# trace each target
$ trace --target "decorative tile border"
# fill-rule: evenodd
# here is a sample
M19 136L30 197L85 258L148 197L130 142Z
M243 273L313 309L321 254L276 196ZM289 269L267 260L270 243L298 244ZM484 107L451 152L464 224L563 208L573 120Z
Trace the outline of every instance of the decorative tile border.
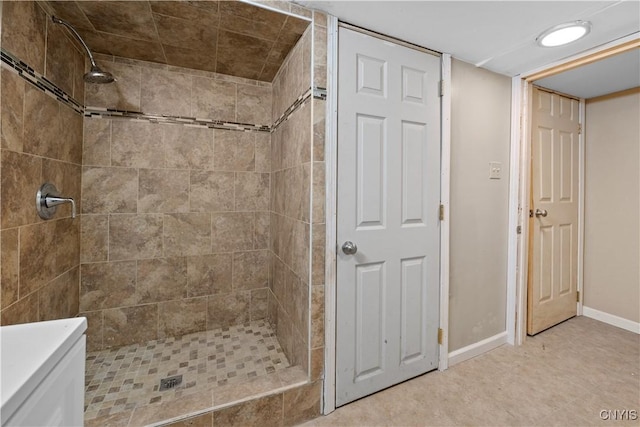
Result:
M2 63L5 67L21 76L25 80L48 95L56 99L71 108L78 113L82 114L84 111L84 106L63 90L48 80L26 64L10 53L3 49L0 49L0 55Z
M221 129L242 131L271 132L271 127L267 125L261 125L206 119L202 119L190 117L163 115L153 115L140 112L112 109L90 107L86 107L84 113L85 117L117 118L128 119L143 120L155 123L185 125Z
M296 99L292 105L270 126L266 125L261 125L205 119L189 117L164 115L151 115L140 112L112 109L92 107L85 107L84 117L118 118L142 120L148 121L153 123L174 124L221 129L242 131L267 132L272 133L284 122L290 118L292 114L307 102L312 96L317 99L326 100L326 89L312 89L310 88ZM317 96L315 91L319 91Z
M313 95L314 99L326 100L327 98L327 90L326 88L318 87L314 87L313 90Z
M251 132L273 132L312 97L316 99L326 100L327 90L319 87L311 88L298 97L288 109L271 125L262 125L178 116L146 114L142 112L95 107L85 107L71 96L14 56L1 48L1 59L3 65L17 74L34 86L86 117L115 118L143 120L155 123L183 125L240 131Z
M276 130L284 121L288 120L291 115L303 105L305 104L307 100L311 97L311 91L313 90L309 89L297 98L289 108L287 108L273 124L271 127L272 132Z

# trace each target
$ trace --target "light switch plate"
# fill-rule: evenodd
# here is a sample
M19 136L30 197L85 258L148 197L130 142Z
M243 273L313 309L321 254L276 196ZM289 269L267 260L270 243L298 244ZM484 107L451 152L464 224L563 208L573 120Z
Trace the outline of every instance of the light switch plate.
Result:
M489 179L501 179L502 175L502 163L500 162L490 162L489 165L490 166L489 173Z

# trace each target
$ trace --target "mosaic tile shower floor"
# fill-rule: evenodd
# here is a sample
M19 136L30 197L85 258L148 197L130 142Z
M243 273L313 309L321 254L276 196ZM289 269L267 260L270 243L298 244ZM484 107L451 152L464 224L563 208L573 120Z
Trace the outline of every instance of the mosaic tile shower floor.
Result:
M237 384L287 368L289 363L269 323L264 320L241 325L190 334L180 337L160 339L119 348L87 353L85 385L85 421L133 409L143 405L174 400L186 394L209 390L229 384ZM173 389L159 391L160 379L177 375L183 375L182 383Z

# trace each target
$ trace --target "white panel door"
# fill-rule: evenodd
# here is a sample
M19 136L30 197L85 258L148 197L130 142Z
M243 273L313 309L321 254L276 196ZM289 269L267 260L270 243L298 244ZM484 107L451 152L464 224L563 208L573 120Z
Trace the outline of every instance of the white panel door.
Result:
M440 58L346 29L339 28L338 127L338 201L337 238L340 246L349 241L357 246L356 254L348 254L338 247L337 286L336 405L341 405L436 368L438 362L439 282L440 124L440 101L438 91L440 76Z
M577 311L577 246L578 224L578 183L579 123L579 101L539 89L533 87L532 142L531 158L532 166L532 208L530 245L531 251L531 260L528 290L528 334L535 334L576 315Z

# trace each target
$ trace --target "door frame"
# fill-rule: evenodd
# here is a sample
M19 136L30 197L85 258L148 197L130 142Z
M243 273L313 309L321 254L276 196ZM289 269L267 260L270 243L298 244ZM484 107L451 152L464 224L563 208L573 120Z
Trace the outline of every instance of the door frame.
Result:
M514 345L522 345L526 338L527 314L527 286L529 267L529 223L528 219L531 177L530 126L532 84L537 80L601 60L614 55L640 47L640 32L615 41L512 77L510 171L507 291L507 343ZM584 201L585 133L584 129L585 115L585 99L580 99L580 122L584 127L579 139L578 240L577 288L580 293L577 305L577 315L582 315L583 305L584 217Z
M337 17L328 15L327 22L327 107L325 135L326 199L325 282L325 341L323 395L322 415L327 415L336 409L336 307L337 235L337 153L338 139L337 135L338 115L337 107L338 53L338 30L340 25L407 46L413 46L405 42L364 30L339 22ZM438 370L447 370L448 364L449 263L449 226L450 161L451 69L451 55L441 53L441 76L442 80L441 115L441 203L444 207L444 219L440 224L440 327L442 331L442 342L439 346L439 355Z

